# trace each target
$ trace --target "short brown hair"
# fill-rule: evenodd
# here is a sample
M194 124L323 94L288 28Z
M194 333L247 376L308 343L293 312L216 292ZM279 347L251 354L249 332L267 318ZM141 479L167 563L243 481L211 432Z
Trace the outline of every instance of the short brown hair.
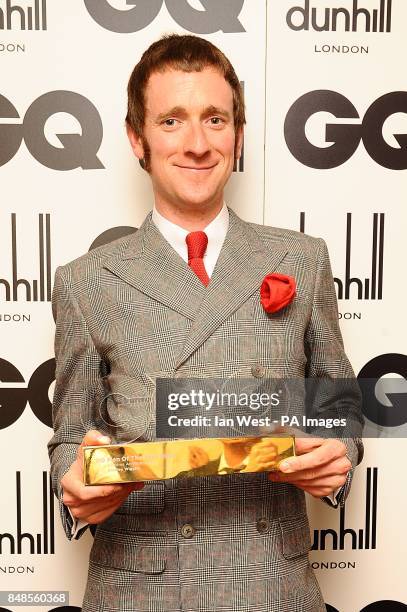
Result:
M145 90L150 76L156 72L162 72L168 69L179 70L186 72L199 72L210 65L216 68L230 85L233 93L233 107L235 131L243 127L245 120L245 114L243 92L241 84L232 65L225 55L214 45L205 39L196 36L171 34L164 36L159 40L153 43L143 54L140 60L133 70L128 83L128 108L126 118L126 123L135 133L138 137L142 137L145 118Z

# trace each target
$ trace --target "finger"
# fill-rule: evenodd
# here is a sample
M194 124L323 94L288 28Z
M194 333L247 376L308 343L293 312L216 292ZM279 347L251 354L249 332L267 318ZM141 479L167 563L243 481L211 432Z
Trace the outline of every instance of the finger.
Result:
M78 458L81 462L83 458L83 447L88 446L96 446L109 444L111 440L109 437L96 430L89 430L85 435L78 449Z
M301 488L326 487L330 487L332 491L337 489L341 487L345 484L347 477L343 475L339 475L326 478L315 479L311 481L307 480L303 480L293 481L291 484Z
M63 498L63 503L70 506L73 505L79 505L83 503L90 502L97 500L107 500L121 494L121 484L86 486L80 481L74 481L70 482L70 489L64 489Z
M309 469L301 470L291 473L276 472L276 479L280 478L286 482L293 482L296 480L312 480L317 478L324 477L347 474L352 467L350 461L345 457L340 457L340 458L319 467Z
M341 487L342 485L337 482L335 482L328 484L324 482L319 485L310 485L309 481L302 483L300 481L298 482L289 483L295 486L316 497L321 497L331 495L335 491ZM272 473L269 474L269 479L273 481L275 480L271 477Z
M77 508L71 508L72 515L79 520L83 520L90 523L94 522L94 517L96 516L100 517L98 522L101 522L112 515L122 504L124 502L121 500L116 500L115 502L107 505L102 506L97 504L89 505L84 505Z
M73 504L69 504L68 506L72 514L77 518L85 519L91 514L113 508L114 509L122 505L128 495L118 494L107 499L98 499L85 502L74 502Z
M307 453L319 447L323 444L324 440L323 438L309 437L303 437L302 435L295 438L295 449L297 456L302 454Z
M85 435L82 441L81 446L89 446L106 444L110 444L110 438L106 435L102 434L100 431L94 430L89 430Z
M327 440L323 440L322 444L317 448L315 448L309 452L292 458L287 459L281 462L279 466L282 472L287 473L297 472L301 470L311 469L328 463L346 454L346 446L338 440L332 439Z
M88 504L83 504L79 506L75 506L69 507L73 517L78 520L83 520L89 522L89 517L97 513L106 512L107 514L111 514L121 505L122 501L116 501L116 503L102 506L96 503Z
M129 483L123 483L104 485L97 485L84 487L85 491L83 493L84 501L94 499L107 499L116 495L125 497L135 490L141 490L144 486L144 482L133 482Z
M98 523L102 522L112 515L123 503L124 501L131 492L140 490L145 486L145 482L138 482L134 483L127 483L123 485L120 485L119 493L117 497L109 500L106 506L106 500L96 500L91 504L87 504L75 510L77 513L79 518L83 519L90 523Z
M141 481L136 481L138 482L128 483L120 486L123 486L127 488L127 494L129 494L134 491L138 491L144 488L145 484L145 483Z
M107 510L98 511L90 515L85 519L88 523L93 524L99 524L107 520L116 511L119 506L115 507L117 508L110 509L106 511Z
M83 505L89 505L97 503L105 505L117 499L125 498L128 495L127 490L123 490L120 485L117 485L117 489L113 488L108 490L101 491L97 490L102 488L102 486L92 487L82 487L84 488L79 488L75 493L71 493L64 491L63 496L63 503L71 507L79 507ZM107 485L110 487L114 487L116 485Z
M332 494L333 490L328 487L311 487L307 488L304 488L304 491L316 498L326 497Z
M82 487L75 496L64 492L63 497L63 503L71 508L77 508L86 507L88 512L91 507L97 507L97 509L102 509L113 503L117 503L121 504L133 491L138 491L145 487L145 482L137 482L124 484L88 487ZM93 488L97 491L92 491Z

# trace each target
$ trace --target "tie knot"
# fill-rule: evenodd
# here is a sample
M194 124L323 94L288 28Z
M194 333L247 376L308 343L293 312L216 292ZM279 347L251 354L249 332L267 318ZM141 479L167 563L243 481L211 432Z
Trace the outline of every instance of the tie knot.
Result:
M192 259L203 259L207 246L208 242L208 238L205 232L201 231L197 231L191 232L185 238L188 249L188 262Z

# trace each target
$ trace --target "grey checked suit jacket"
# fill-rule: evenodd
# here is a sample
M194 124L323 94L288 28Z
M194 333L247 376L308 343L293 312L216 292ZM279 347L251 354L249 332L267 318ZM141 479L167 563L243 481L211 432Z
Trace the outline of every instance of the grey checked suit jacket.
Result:
M336 299L327 250L323 241L292 231L246 223L230 210L230 225L208 288L203 286L195 274L164 239L148 215L138 232L99 248L57 270L52 301L56 323L56 384L54 396L54 435L49 444L53 487L61 500L60 480L76 457L77 449L86 431L97 426L96 411L108 387L113 392L134 396L151 392L151 382L157 377L225 377L280 376L353 377L352 369L344 353L338 322ZM175 612L182 611L265 612L321 612L326 609L308 559L310 536L303 491L291 485L271 483L264 473L194 478L147 483L142 491L132 493L118 511L97 528L90 558L88 581L83 606L84 612ZM273 315L267 315L259 302L259 287L265 275L274 271L296 277L298 295L288 307ZM348 454L354 466L360 461L363 450L360 441L348 439ZM350 411L361 421L358 398L350 388L348 400ZM66 508L60 503L61 515L68 539L72 522ZM150 423L144 439L154 439L154 423ZM343 502L349 490L352 472L341 492ZM101 377L107 363L110 374Z

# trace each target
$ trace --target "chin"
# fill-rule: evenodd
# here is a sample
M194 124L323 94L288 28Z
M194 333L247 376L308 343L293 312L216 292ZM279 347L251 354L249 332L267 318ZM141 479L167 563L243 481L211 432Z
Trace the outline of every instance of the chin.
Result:
M180 199L187 205L193 205L197 207L204 207L212 202L216 199L216 194L201 194L197 195L196 193L187 193L181 195Z

